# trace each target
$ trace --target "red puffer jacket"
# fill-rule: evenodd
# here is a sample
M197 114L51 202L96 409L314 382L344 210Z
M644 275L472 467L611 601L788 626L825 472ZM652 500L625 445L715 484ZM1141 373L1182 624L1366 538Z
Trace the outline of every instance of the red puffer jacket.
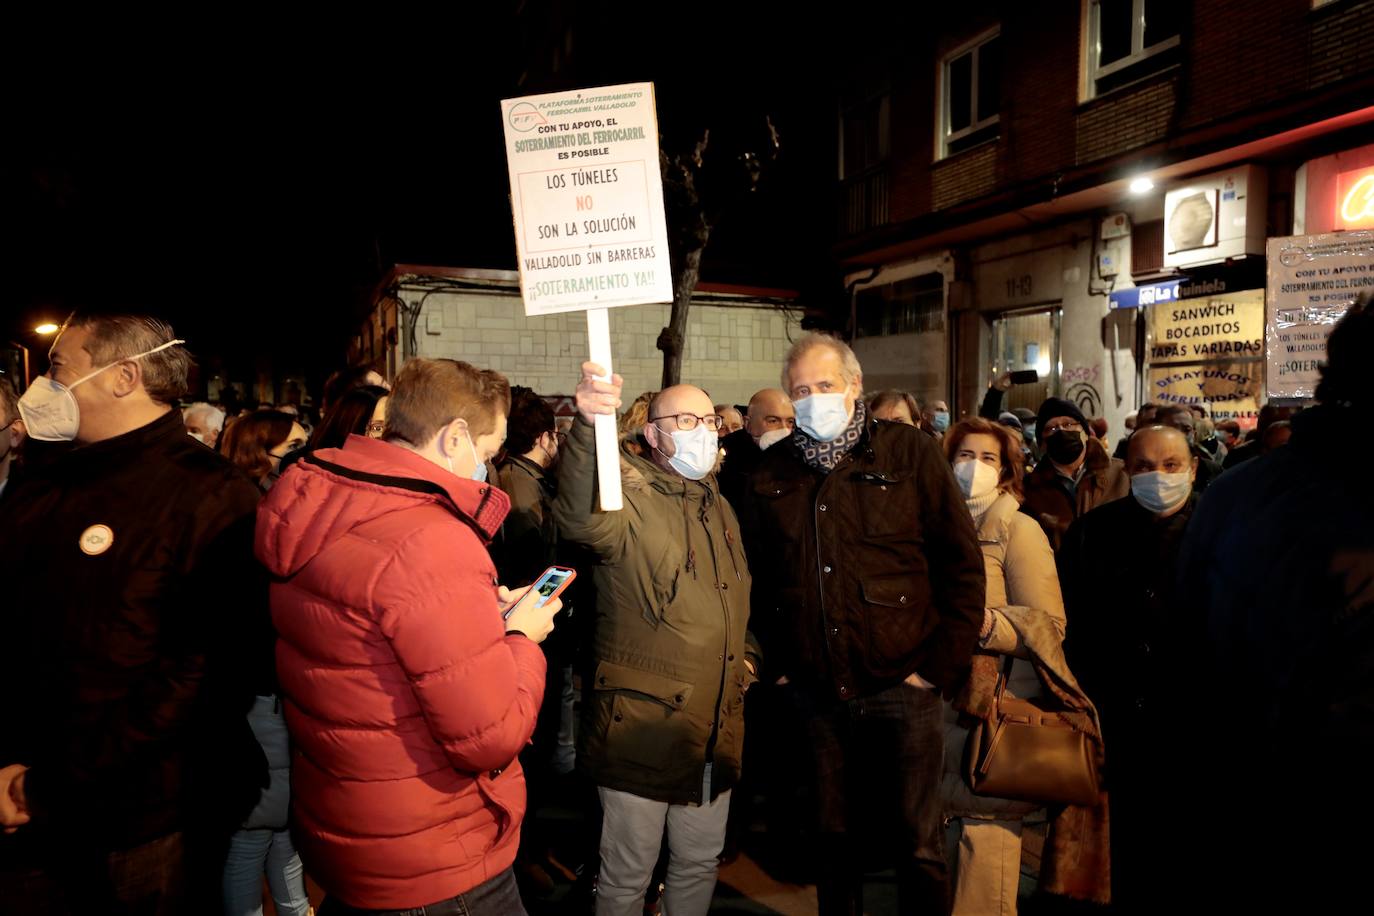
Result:
M495 571L484 547L507 514L508 498L493 486L455 477L415 453L381 441L352 436L341 450L323 450L296 463L261 502L256 533L256 555L277 578L271 593L273 621L279 633L277 665L293 747L293 807L295 837L308 871L332 895L357 908L388 909L419 907L463 893L508 868L514 860L525 803L524 776L515 757L532 735L544 687L545 663L539 647L522 636L506 636L497 603Z

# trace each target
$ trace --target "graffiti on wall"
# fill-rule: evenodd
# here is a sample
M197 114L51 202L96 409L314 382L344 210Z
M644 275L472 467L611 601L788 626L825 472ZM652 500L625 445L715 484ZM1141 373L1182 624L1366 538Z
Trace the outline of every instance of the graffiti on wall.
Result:
M1066 387L1065 398L1076 405L1086 418L1102 416L1102 400L1098 387L1101 377L1101 367L1097 365L1076 367L1066 370L1061 377Z

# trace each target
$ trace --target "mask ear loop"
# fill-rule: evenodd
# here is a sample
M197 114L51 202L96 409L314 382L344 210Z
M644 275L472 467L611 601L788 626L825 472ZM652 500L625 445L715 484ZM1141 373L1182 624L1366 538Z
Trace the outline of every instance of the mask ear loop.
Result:
M69 386L64 386L69 391L121 362L138 360L187 341L181 339L174 339L149 350L125 358L121 358L89 373L74 382Z

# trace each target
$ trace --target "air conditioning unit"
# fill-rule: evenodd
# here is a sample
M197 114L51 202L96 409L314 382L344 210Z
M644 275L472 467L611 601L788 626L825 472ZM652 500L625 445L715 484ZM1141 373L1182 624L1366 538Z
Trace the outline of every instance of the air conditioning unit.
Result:
M1101 240L1106 241L1129 236L1131 231L1131 223L1129 215L1123 212L1117 212L1104 217L1101 224L1100 235Z
M1255 166L1248 165L1175 183L1165 191L1164 266L1169 267L1191 267L1220 262L1230 258L1252 254L1264 255L1267 199L1267 176L1264 170Z

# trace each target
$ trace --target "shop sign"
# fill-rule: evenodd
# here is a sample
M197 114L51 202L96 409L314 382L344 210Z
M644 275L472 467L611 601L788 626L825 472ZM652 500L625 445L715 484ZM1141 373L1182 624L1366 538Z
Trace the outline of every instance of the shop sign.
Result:
M1254 289L1227 295L1156 303L1150 310L1151 337L1150 356L1151 363L1247 358L1258 358L1264 356L1264 290Z
M1149 400L1162 404L1193 405L1205 406L1214 421L1235 420L1244 428L1253 428L1258 415L1262 386L1261 374L1264 365L1260 360L1245 362L1224 362L1201 365L1180 365L1152 366L1149 371Z

